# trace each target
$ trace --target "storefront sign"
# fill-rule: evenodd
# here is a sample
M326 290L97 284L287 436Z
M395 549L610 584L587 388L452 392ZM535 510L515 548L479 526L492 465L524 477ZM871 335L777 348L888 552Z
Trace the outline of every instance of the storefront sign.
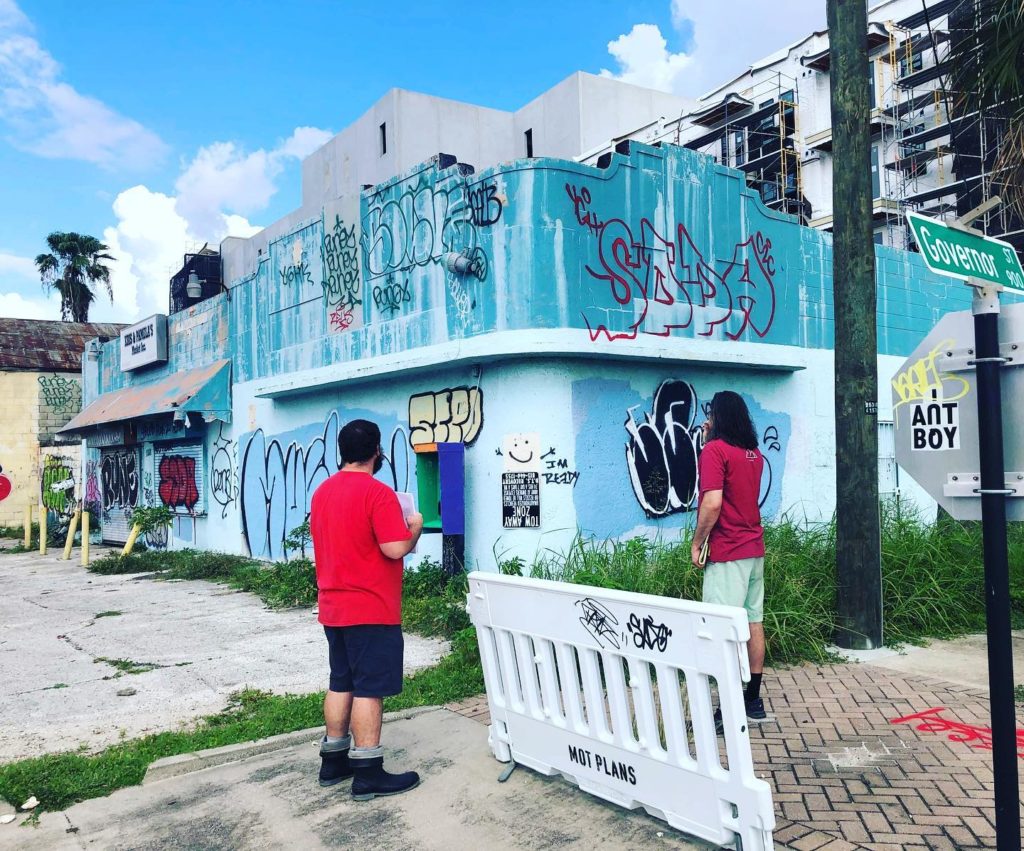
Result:
M503 528L540 528L540 474L536 472L507 472L502 474Z
M120 337L120 360L121 370L125 372L156 363L163 363L167 361L167 317L160 313L122 330Z
M119 446L133 442L132 438L127 432L125 427L120 425L113 425L100 428L86 435L86 447L92 449Z

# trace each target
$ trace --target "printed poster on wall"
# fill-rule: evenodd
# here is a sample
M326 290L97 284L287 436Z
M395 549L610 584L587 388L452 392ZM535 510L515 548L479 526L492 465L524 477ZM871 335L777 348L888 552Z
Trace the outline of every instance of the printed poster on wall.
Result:
M504 472L502 478L503 528L540 528L540 474L536 472Z

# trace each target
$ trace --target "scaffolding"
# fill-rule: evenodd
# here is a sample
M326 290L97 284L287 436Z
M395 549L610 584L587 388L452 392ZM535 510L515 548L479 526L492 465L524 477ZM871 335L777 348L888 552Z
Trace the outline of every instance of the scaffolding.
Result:
M976 26L988 7L973 0L939 0L925 6L922 12L900 23L886 22L890 43L876 62L880 86L880 105L892 121L888 138L884 130L880 142L880 163L885 165L885 194L896 202L893 214L885 216L890 243L905 248L912 247L902 212L908 209L942 218L950 218L996 194L992 164L997 153L1000 119L969 110L970 93L954 91L950 82L948 57L950 46ZM1024 232L1004 211L993 211L978 222L986 233L1012 239L1019 249L1024 242ZM961 104L958 110L951 109L952 102Z

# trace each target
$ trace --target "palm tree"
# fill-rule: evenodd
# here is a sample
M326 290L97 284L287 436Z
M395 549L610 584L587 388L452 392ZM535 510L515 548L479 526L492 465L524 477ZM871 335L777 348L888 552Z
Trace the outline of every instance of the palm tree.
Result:
M64 321L86 322L91 304L96 296L92 285L102 282L113 302L109 268L103 263L114 259L108 252L108 246L91 236L70 232L53 232L45 239L51 252L38 255L35 260L43 285L47 290L54 288L61 294L61 316Z
M951 43L948 59L951 70L955 113L962 115L976 111L995 119L1005 127L992 168L995 186L1006 207L1020 216L1024 216L1024 0L980 0L974 12L976 26Z

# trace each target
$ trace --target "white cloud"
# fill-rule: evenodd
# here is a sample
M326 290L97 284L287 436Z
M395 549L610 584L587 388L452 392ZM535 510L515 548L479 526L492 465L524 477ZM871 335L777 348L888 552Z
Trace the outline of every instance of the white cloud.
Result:
M11 276L21 278L38 280L38 274L32 258L20 256L8 253L0 252L0 278L5 278Z
M303 157L332 137L331 132L303 126L272 150L261 149L248 153L232 142L218 142L201 148L191 162L185 163L175 185L176 195L161 193L139 184L118 194L112 206L118 223L105 229L102 236L114 259L111 278L115 303L112 308L105 296L95 302L91 318L128 321L168 309L168 280L181 266L185 251L208 241L214 247L227 236L249 237L261 228L250 223L248 216L264 209L277 190L276 180L289 160Z
M38 296L25 297L18 293L0 293L0 317L10 318L56 320L60 320L60 299L56 294L46 295L41 292Z
M134 120L120 114L96 98L81 94L69 84L60 80L60 65L30 34L31 24L12 0L0 0L0 118L9 128L9 140L15 147L46 158L83 160L107 168L143 168L153 164L165 156L167 148L157 135Z
M669 43L656 24L637 23L630 32L609 43L608 50L620 67L615 73L602 69L602 75L691 97L697 97L743 73L750 65L811 33L825 29L825 4L819 0L786 0L784 12L779 5L758 0L740 0L727 7L702 0L670 0L670 11L675 37L685 28L692 27L692 44L679 52L671 52Z
M658 26L646 23L634 24L631 31L608 44L608 50L620 66L618 74L602 68L601 75L618 79L628 83L666 91L676 91L683 72L692 61L685 53L673 53L667 50L667 43Z

